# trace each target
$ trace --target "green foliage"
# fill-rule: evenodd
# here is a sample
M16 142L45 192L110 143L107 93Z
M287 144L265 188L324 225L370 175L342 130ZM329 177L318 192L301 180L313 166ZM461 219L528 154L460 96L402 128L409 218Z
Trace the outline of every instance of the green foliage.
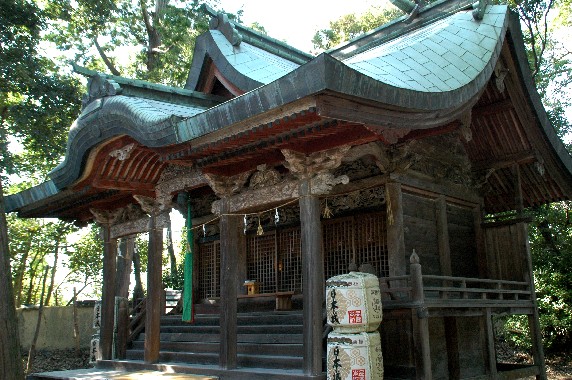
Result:
M67 266L70 274L68 282L82 284L82 288L92 288L92 293L83 293L83 295L92 295L98 297L101 295L103 260L103 242L101 237L99 228L93 223L84 235L75 243L70 251Z
M572 202L562 202L537 208L535 221L531 225L530 235L532 257L535 270L535 281L542 331L545 345L548 349L557 350L572 345L572 273L570 269L572 265L572 227L571 214Z
M171 276L171 273L168 271L164 271L162 275L162 280L166 288L174 289L178 290L182 290L184 285L184 262L178 264L175 276Z
M360 15L355 14L348 14L341 17L337 20L331 21L329 29L323 29L316 32L312 40L315 50L319 51L324 50L328 50L341 43L352 39L366 32L374 29L402 15L401 11L395 8L388 8L372 7L364 13Z

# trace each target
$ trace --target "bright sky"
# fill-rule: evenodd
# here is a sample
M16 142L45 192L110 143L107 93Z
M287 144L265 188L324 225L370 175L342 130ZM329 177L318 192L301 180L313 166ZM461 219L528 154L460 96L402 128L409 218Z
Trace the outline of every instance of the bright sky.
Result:
M329 22L337 19L341 16L352 13L362 13L372 6L383 7L391 3L387 0L355 0L351 1L345 0L296 0L282 1L260 0L219 0L220 7L228 12L235 13L240 9L244 11L242 19L243 24L247 26L256 21L263 26L271 37L285 41L292 46L301 50L309 52L312 48L311 40L317 30L329 28Z

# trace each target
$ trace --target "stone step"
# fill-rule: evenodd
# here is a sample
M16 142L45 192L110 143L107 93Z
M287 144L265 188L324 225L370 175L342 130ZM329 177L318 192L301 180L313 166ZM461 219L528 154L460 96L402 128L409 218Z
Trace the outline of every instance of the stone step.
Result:
M298 357L275 355L258 355L238 354L237 357L239 367L260 368L285 369L297 369L302 368L303 357ZM161 350L159 358L159 362L174 362L190 364L210 365L214 365L218 364L219 358L219 353L202 353L190 352L168 351ZM144 350L129 350L127 353L127 359L132 360L143 360L144 356Z
M239 313L237 316L237 321L238 325L252 325L265 324L288 325L303 324L303 316L301 312L297 311L290 311L291 312L257 313ZM169 315L161 317L161 326L177 326L200 325L214 325L218 326L220 323L220 317L216 314L197 314L193 323L182 321L180 315Z
M268 333L281 334L303 334L303 325L281 325L273 324L271 325L261 324L259 325L237 325L237 333L248 334L264 334ZM161 325L160 333L194 333L217 334L221 331L219 326L188 325L184 326L165 326Z
M266 355L295 356L303 356L303 344L266 344L244 343L239 343L237 346L237 353L242 354L255 355L253 354ZM220 348L219 342L161 342L160 346L161 350L172 351L206 353L218 353ZM133 342L132 348L138 350L144 350L144 342L142 341Z
M238 334L237 338L237 342L242 343L276 344L287 343L285 344L299 343L301 344L303 340L302 334L278 334L266 333L264 334ZM194 333L160 333L160 342L219 342L220 336L219 334ZM145 333L139 335L138 341L144 341L145 337Z

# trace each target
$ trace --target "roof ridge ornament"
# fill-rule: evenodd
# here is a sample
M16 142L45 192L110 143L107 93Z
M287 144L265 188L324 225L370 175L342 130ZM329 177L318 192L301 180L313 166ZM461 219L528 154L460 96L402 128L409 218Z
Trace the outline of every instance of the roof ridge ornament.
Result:
M473 4L473 10L472 14L474 19L480 22L483 18L485 13L486 7L488 4L488 0L479 0L478 2Z
M121 87L115 80L109 79L104 75L99 73L89 77L87 85L87 92L84 96L82 100L82 104L83 108L84 108L93 101L107 96L113 96L121 93Z
M225 13L218 12L217 15L212 17L209 23L209 28L212 30L219 30L233 46L239 46L242 41L242 37L240 33L236 29L233 24Z

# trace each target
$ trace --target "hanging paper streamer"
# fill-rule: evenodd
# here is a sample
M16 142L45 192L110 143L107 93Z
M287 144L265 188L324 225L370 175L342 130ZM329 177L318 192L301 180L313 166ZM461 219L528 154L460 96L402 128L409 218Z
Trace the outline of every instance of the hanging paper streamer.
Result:
M189 194L187 201L188 203L188 208L186 224L187 230L187 240L184 267L184 277L183 300L183 309L182 320L187 322L194 323L193 283L193 244L194 240L192 226L192 213L191 198Z
M247 233L247 217L248 216L244 215L244 235L248 234Z
M203 233L203 237L206 237L206 226L204 223L202 226Z
M261 224L261 219L259 214L258 218L258 222L257 235L260 236L264 234L263 228Z
M274 218L275 224L276 226L279 222L280 220L279 211L278 213L278 208L276 208L275 211L275 216Z

